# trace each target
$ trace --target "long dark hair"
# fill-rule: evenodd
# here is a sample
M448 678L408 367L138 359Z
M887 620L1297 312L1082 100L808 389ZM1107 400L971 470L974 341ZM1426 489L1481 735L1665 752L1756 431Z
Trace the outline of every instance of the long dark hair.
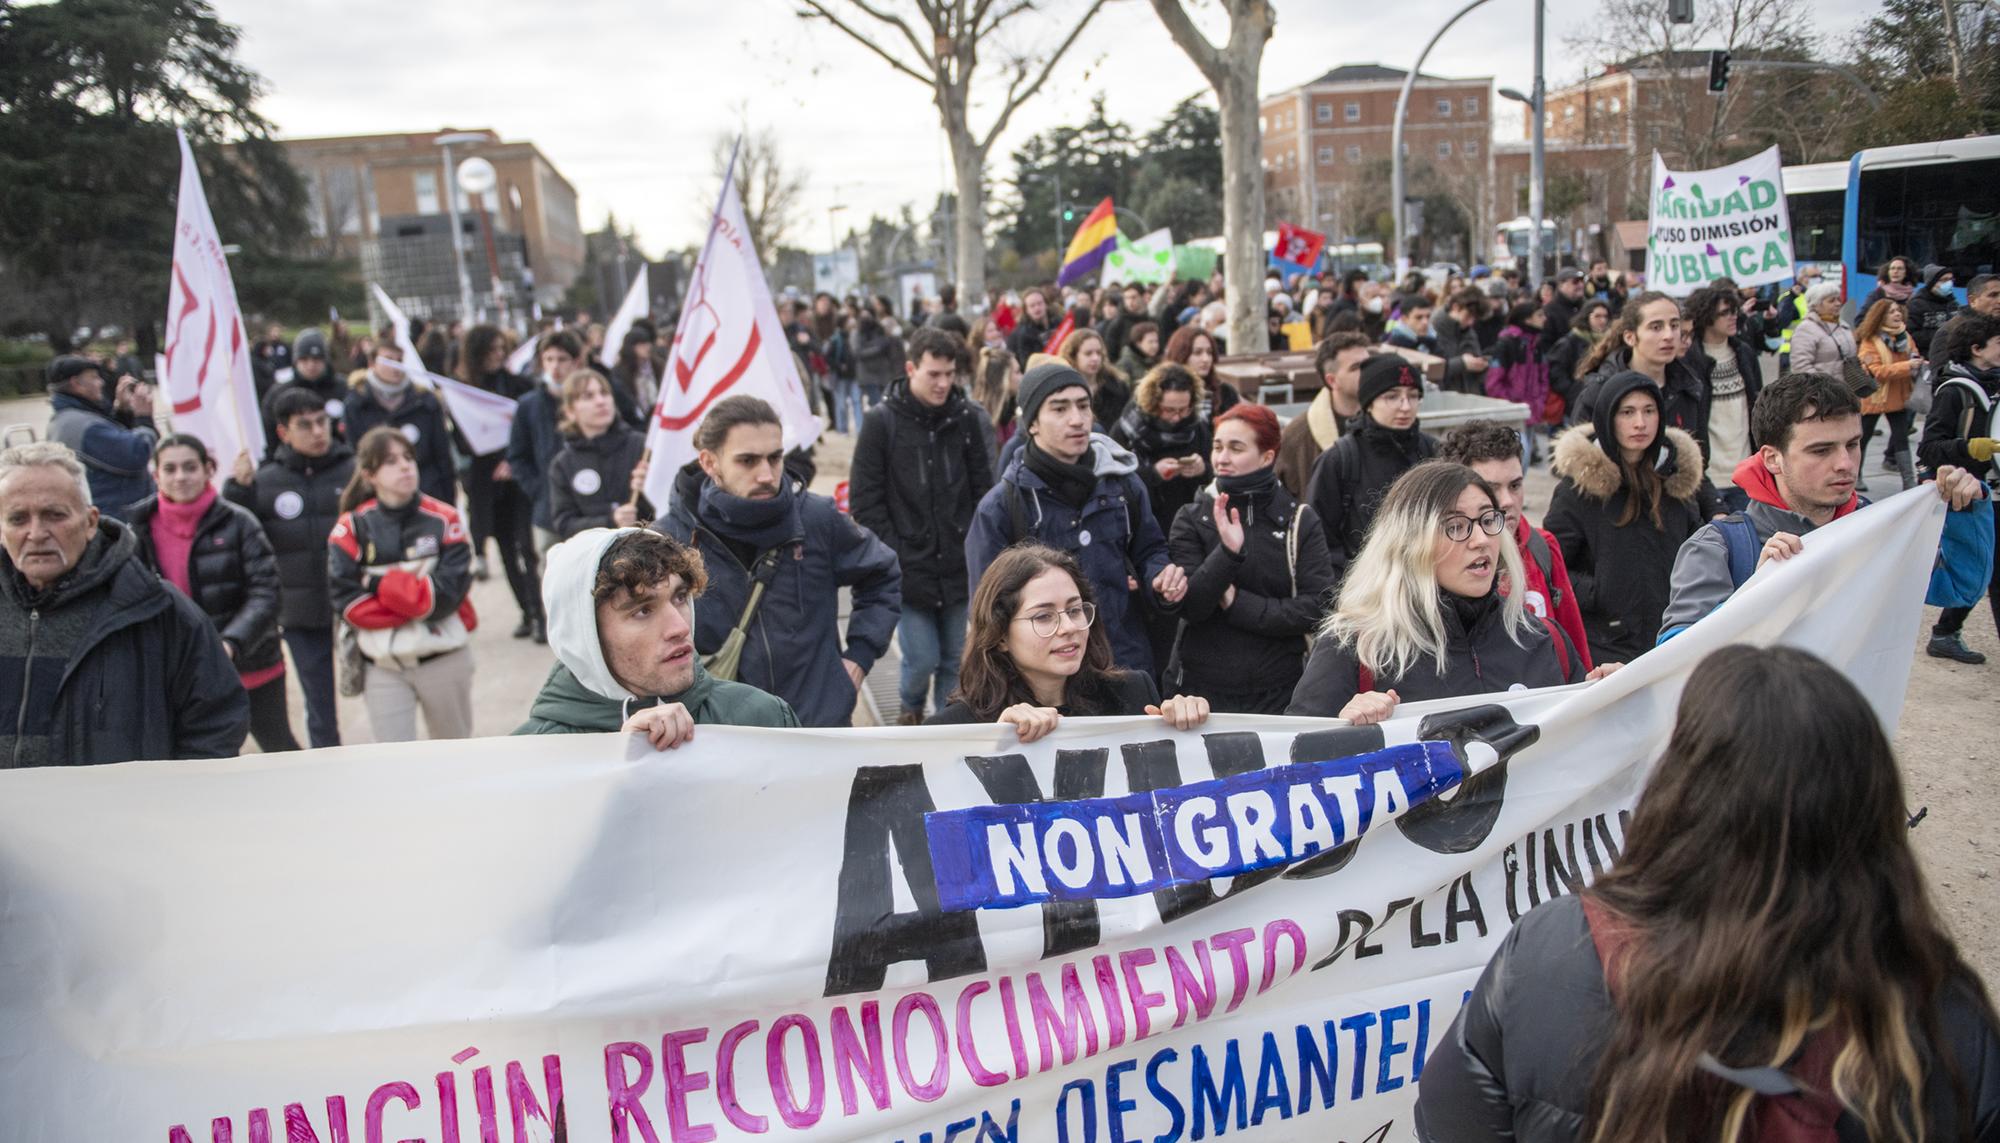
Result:
M1598 1143L1744 1139L1754 1094L1704 1073L1697 1061L1708 1052L1730 1066L1787 1066L1810 1036L1835 1037L1832 1087L1872 1140L1932 1139L1922 1111L1925 1071L1942 1061L1958 1094L1960 1137L1971 1139L1974 1118L1937 1017L1943 991L1960 984L1991 1027L1996 1018L1982 985L1961 958L1935 911L1908 838L1903 787L1893 751L1865 696L1835 668L1796 648L1730 646L1701 662L1682 691L1674 732L1632 816L1622 858L1588 893L1630 927L1634 937L1606 974L1619 980L1611 1040L1598 1057L1584 1137Z
M485 377L482 371L484 362L496 345L502 345L503 333L498 327L488 323L478 323L467 328L462 336L457 363L457 378L466 383L484 386Z
M1021 703L1043 705L1008 654L1007 641L1026 584L1050 569L1060 569L1071 577L1083 602L1095 604L1090 583L1071 554L1031 541L1005 549L984 572L970 602L970 628L961 662L958 691L951 698L966 703L980 721L994 721L1005 708ZM1111 683L1125 673L1115 669L1104 624L1096 621L1088 631L1081 668L1066 683L1064 705L1074 714L1107 713L1112 702Z
M1596 371L1615 352L1626 351L1629 362L1629 349L1624 342L1625 334L1634 332L1640 327L1644 307L1656 301L1673 301L1665 294L1658 291L1646 291L1630 296L1618 316L1608 328L1604 336L1593 348L1578 369L1578 376L1586 376Z
M338 507L340 514L349 513L375 496L371 475L391 460L393 452L400 451L415 459L414 448L398 429L388 425L380 425L368 431L355 448L356 463L352 476L342 492Z

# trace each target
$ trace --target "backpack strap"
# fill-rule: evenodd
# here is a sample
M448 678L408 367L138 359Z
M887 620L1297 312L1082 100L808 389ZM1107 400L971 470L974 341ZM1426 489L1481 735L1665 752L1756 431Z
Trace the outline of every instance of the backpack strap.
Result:
M1550 633L1563 679L1567 682L1571 664L1571 648L1567 634L1548 616L1541 616L1541 621Z
M1547 539L1540 529L1529 523L1527 527L1527 547L1529 556L1541 574L1545 585L1548 589L1552 609L1560 607L1563 599L1561 590L1556 583L1553 572L1553 558Z
M1004 489L1003 496L1009 515L1011 530L1010 543L1018 543L1030 537L1022 500L1022 494L1018 483L1010 481L1003 481Z
M1754 524L1741 513L1730 515L1713 523L1725 542L1732 587L1741 587L1756 571L1761 546L1758 542Z
M1298 593L1297 574L1297 560L1301 519L1306 506L1301 502L1295 509L1286 537L1286 549L1290 579L1291 595L1296 597Z

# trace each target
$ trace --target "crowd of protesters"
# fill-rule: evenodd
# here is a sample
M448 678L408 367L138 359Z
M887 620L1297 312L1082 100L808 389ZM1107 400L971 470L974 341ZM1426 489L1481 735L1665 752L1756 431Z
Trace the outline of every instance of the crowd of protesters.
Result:
M472 587L496 560L518 611L514 637L539 645L588 592L599 611L555 641L557 706L609 701L617 655L593 661L579 649L624 611L685 605L685 629L660 638L703 662L701 673L628 693L635 718L699 682L709 714L741 705L713 697L750 685L803 726L847 725L865 675L895 647L899 723L994 713L1058 690L1034 671L1130 671L1150 686L1117 699L1095 681L1050 710L1099 711L1198 698L1201 710L1386 717L1400 697L1575 680L1617 669L1708 612L1742 580L1739 547L1786 559L1802 533L1864 503L1860 453L1875 432L1900 486L1931 479L1961 507L1992 477L1991 407L2000 390L2000 278L1974 278L1959 308L1948 272L1895 259L1849 325L1837 289L1806 274L1782 292L1718 280L1678 301L1593 263L1530 289L1516 271L1383 283L1361 273L1268 277L1257 286L1276 346L1310 379L1289 423L1247 395L1263 373L1227 359L1228 294L1219 275L1197 282L995 292L966 317L949 287L901 313L888 298L779 298L788 347L824 426L853 440L846 505L811 491L812 453L785 450L779 415L761 400L731 397L709 406L665 505L646 498L645 415L657 399L669 330L642 318L611 348L590 315L540 329L532 345L495 326L423 326L356 339L343 327L268 334L254 349L270 442L265 456L214 457L197 439L157 431L150 387L116 360L66 356L50 365L51 438L80 468L89 535L129 536L134 560L198 605L225 660L187 678L232 679L260 749L296 749L285 704L288 647L313 747L341 742L335 695L361 695L376 741L470 734L474 687ZM437 396L402 359L406 343L437 373L516 400L507 446L476 456ZM1510 401L1513 419L1427 431L1422 410L1440 392ZM1001 619L1043 578L1061 597L1032 648ZM1929 652L1970 664L1962 606L1940 614ZM580 541L630 572L601 582L569 557L553 581L554 552ZM1556 491L1542 522L1524 514L1526 473L1546 463ZM1051 552L1005 572L1010 584L980 605L984 583L1023 544ZM673 546L650 554L602 538L648 528ZM539 728L603 726L607 715L536 715ZM1789 368L1767 384L1765 358L1776 350Z
M120 361L64 356L49 366L50 439L0 450L0 693L20 695L4 767L80 764L298 749L285 703L288 648L313 748L339 744L335 694L360 695L376 742L472 733L474 585L497 558L520 616L515 634L554 660L517 734L626 732L673 750L706 726L847 726L867 673L896 646L900 725L994 723L1033 743L1077 715L1144 717L1187 731L1224 712L1388 721L1403 702L1600 681L1715 611L1764 564L1797 556L1805 534L1866 507L1863 450L1880 428L1882 465L1903 489L1925 480L1961 515L1995 487L1993 409L2000 396L2000 278L1975 277L1960 308L1949 271L1894 259L1848 323L1838 290L1807 275L1779 294L1717 280L1681 301L1617 281L1598 263L1530 290L1509 274L1387 285L1356 274L1263 283L1270 330L1316 385L1288 424L1227 363L1223 283L995 294L968 323L948 291L901 317L887 300L784 299L785 333L825 425L852 438L847 505L812 491L813 455L786 448L779 412L754 396L709 404L665 505L647 500L644 420L659 394L660 328L642 322L607 356L602 328L586 320L521 346L495 326L412 331L424 368L517 400L507 447L477 456L386 332L356 341L339 328L258 343L268 454L215 457L199 438L157 430L151 388ZM1695 669L1616 866L1593 886L1537 907L1512 930L1425 1066L1414 1127L1422 1139L1993 1138L2000 1129L2000 1020L1931 909L1906 834L1900 776L1869 702L1838 672L1801 651L1728 647ZM1501 398L1515 413L1427 432L1423 409L1436 393ZM1975 666L1962 605L1941 611L1928 653ZM1526 476L1545 463L1556 490L1540 524L1526 516ZM2000 574L1983 564L1972 587L2000 609Z

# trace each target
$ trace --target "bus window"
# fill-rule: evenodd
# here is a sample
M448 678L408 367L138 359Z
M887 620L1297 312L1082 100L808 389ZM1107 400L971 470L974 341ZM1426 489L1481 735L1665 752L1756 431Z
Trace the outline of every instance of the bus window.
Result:
M1921 265L1948 264L1961 285L1977 274L1993 272L2000 263L2000 202L1993 191L2000 177L2000 158L1937 165L1921 165L1860 172L1856 254L1862 267L1878 266L1894 255L1907 255Z
M1835 190L1787 195L1793 243L1793 257L1796 262L1839 263L1842 256L1843 222L1845 191Z

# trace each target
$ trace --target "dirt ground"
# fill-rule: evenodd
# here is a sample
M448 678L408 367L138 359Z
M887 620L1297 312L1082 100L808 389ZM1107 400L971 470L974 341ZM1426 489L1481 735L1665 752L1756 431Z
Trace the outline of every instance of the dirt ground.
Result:
M1928 814L1913 836L1937 900L1964 953L1992 988L2000 990L2000 837L2000 785L1981 778L1979 768L2000 756L1993 746L2000 692L2000 640L1987 604L1982 604L1965 625L1967 643L1993 659L1987 666L1968 667L1926 656L1921 645L1936 611L1927 612L1923 633L1912 632L1912 675L1895 745L1905 770L1910 806L1928 806ZM496 564L489 580L475 584L473 600L482 620L472 639L477 668L474 731L479 736L506 734L522 720L553 660L548 648L509 636L520 615ZM818 452L819 472L814 489L829 493L846 475L850 440L830 434ZM47 421L46 405L40 402L0 401L0 427L23 422L40 430ZM358 699L340 701L340 722L345 743L371 742L365 711ZM1554 487L1545 467L1530 471L1529 515L1539 518ZM302 701L295 688L291 697L295 735L305 740ZM1892 476L1870 471L1878 493L1894 488Z

